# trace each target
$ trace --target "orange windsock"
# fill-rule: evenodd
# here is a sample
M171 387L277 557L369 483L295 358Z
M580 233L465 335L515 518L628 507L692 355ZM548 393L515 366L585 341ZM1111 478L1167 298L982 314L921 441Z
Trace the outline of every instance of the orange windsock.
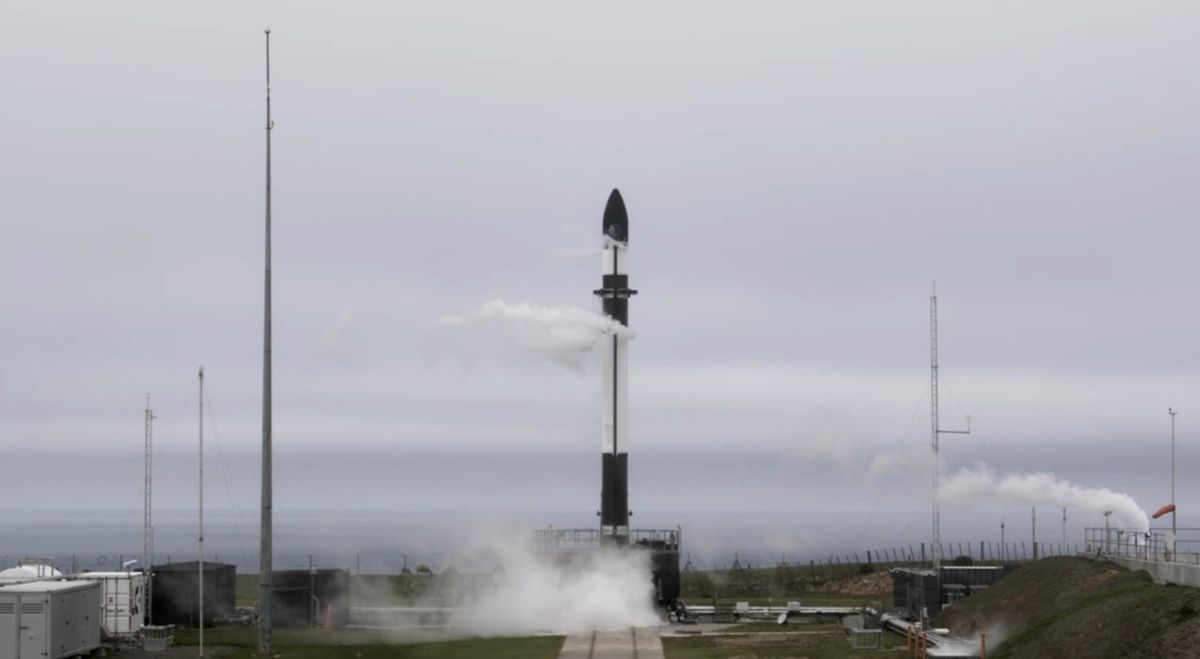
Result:
M1169 513L1175 512L1176 508L1174 504L1168 504L1163 506L1155 512L1152 516L1155 520Z

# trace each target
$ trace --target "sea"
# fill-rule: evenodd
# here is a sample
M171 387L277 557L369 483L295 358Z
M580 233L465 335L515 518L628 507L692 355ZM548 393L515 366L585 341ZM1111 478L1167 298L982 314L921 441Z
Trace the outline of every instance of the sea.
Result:
M273 553L275 568L338 567L361 573L394 573L424 565L436 572L452 565L467 570L492 544L528 538L535 529L596 528L595 515L558 511L321 511L277 511L274 516ZM931 525L928 509L920 510L787 510L656 511L634 516L633 528L678 529L682 539L681 560L698 569L744 566L808 565L829 562L861 562L920 555L923 543L928 545ZM142 512L46 511L4 511L0 513L0 569L27 558L51 559L63 571L116 569L126 562L135 567L145 563ZM240 572L257 572L259 562L260 514L256 511L207 513L203 519L204 559L236 565ZM1003 510L942 515L943 552L947 555L990 553L998 550ZM202 529L197 511L164 511L153 514L153 564L197 560ZM1070 525L1064 530L1053 518L1038 523L1039 542L1056 554L1077 551L1085 540L1082 526ZM1012 553L1029 552L1033 528L1027 509L1023 520L1008 512L1005 542Z

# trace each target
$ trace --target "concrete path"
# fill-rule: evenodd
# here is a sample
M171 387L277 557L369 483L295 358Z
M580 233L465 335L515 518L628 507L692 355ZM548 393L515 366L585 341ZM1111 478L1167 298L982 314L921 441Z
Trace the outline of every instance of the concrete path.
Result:
M558 659L665 659L663 648L658 628L627 628L622 630L595 631L590 633L567 636Z

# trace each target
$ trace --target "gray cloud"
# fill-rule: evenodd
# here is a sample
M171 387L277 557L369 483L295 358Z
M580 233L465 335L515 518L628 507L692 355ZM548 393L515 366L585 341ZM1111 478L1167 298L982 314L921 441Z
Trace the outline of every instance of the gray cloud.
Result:
M18 2L0 8L0 74L6 83L0 168L0 450L0 495L7 500L50 464L85 482L96 455L116 454L131 468L140 444L142 395L154 393L164 440L184 445L195 422L188 394L196 365L206 364L218 424L239 464L254 464L260 384L262 122L261 25L274 27L276 420L281 443L325 456L293 465L307 475L337 464L344 502L358 486L405 506L464 505L484 494L497 505L531 506L543 489L531 475L552 473L565 505L592 506L594 454L599 442L595 369L574 373L549 363L463 362L436 335L436 321L494 299L587 308L598 271L593 259L561 257L591 244L608 188L622 187L633 221L633 448L648 455L636 495L665 508L721 504L695 494L714 481L752 501L800 501L829 483L805 456L856 468L858 455L913 448L925 441L928 280L941 281L946 419L973 414L978 434L946 453L951 466L986 460L999 469L1059 469L1082 485L1130 489L1147 508L1161 500L1147 453L1166 439L1166 405L1181 407L1181 439L1189 441L1187 401L1196 390L1198 313L1186 303L1196 276L1195 243L1198 88L1194 40L1200 12L1186 3L1016 3L1004 7L923 2L865 8L800 3L567 6L557 3L404 7L368 2L332 9L320 3L221 3L196 10L145 2L122 7ZM505 449L530 458L498 463L523 482L518 489L484 477ZM455 496L424 501L421 488L456 477ZM411 479L371 476L376 450ZM915 508L924 502L924 473L905 489ZM864 484L846 504L867 506L876 495ZM236 476L251 499L253 468ZM316 506L298 483L290 501ZM100 503L138 494L129 486Z

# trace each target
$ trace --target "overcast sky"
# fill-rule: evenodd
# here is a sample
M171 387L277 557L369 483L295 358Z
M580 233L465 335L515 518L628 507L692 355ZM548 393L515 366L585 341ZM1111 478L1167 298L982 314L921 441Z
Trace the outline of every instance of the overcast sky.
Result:
M928 462L872 480L870 458L886 452L921 454L929 434L929 282L940 282L943 426L958 427L972 414L974 435L944 439L949 469L985 460L1000 470L1052 470L1081 484L1129 491L1149 510L1167 501L1168 405L1179 407L1181 474L1199 459L1200 334L1197 177L1200 172L1200 7L1191 2L515 2L72 2L7 0L0 7L0 507L139 508L143 395L153 394L162 451L164 505L187 506L194 482L195 368L203 364L232 507L256 506L261 365L264 134L263 26L272 26L274 137L275 422L281 509L312 507L448 507L589 509L599 500L599 374L588 355L573 369L514 342L502 323L452 331L437 321L493 301L597 309L599 221L610 188L620 187L630 212L632 285L631 484L634 510L827 504L833 486L846 506L890 505L915 510L927 504ZM32 495L65 472L70 484ZM1182 476L1179 500L1200 496Z

